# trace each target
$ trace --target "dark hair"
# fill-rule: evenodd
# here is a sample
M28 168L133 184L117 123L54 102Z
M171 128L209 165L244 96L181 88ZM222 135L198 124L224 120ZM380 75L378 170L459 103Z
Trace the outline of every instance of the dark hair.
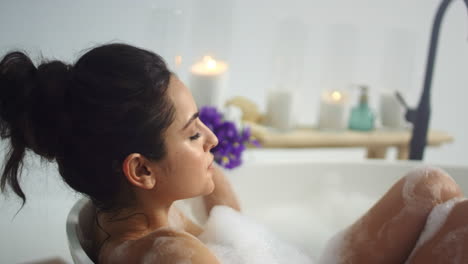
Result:
M30 58L22 52L10 52L0 61L0 135L3 139L10 138L10 147L5 159L4 168L0 184L3 193L7 184L22 200L24 205L26 197L19 184L25 150L29 149L41 156L41 160L57 161L59 171L65 182L75 190L86 195L101 209L113 207L125 182L122 170L122 162L130 153L140 153L153 162L165 157L164 133L174 119L175 109L166 92L168 87L171 74L162 58L155 53L125 44L107 44L93 49L84 54L73 66L56 60L43 62L36 68Z

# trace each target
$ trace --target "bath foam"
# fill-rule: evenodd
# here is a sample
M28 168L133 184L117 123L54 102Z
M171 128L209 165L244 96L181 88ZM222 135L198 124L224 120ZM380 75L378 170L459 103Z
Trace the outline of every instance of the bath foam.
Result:
M360 218L354 223L353 228L357 228L360 232L353 232L352 239L351 239L350 235L352 231L351 226L341 230L337 233L328 241L326 246L321 255L318 262L320 264L329 264L348 263L350 258L351 260L355 254L355 252L351 250L352 246L352 243L367 243L368 247L367 255L373 259L378 259L384 257L379 251L373 250L375 247L375 241L369 236L369 232L368 225L366 218Z
M203 233L198 238L214 253L221 263L226 264L287 264L291 263L298 264L309 264L314 263L312 259L298 249L282 241L264 227L256 223L229 207L225 206L217 206L212 209Z
M326 247L327 243L336 233L352 224L368 210L375 202L377 198L356 192L350 192L339 180L335 180L327 174L323 178L331 182L321 183L321 189L314 193L314 198L292 203L288 201L282 203L276 202L274 206L259 208L254 211L248 212L248 216L254 219L270 230L273 230L278 237L300 249L315 260L319 259Z
M341 262L341 258L340 254L344 244L344 238L346 230L342 230L336 234L328 241L327 245L318 261L318 264L336 264Z
M453 208L456 204L462 201L467 200L466 198L457 197L447 201L434 207L429 215L424 228L420 236L412 253L408 259L407 264L409 260L410 261L413 255L418 249L422 245L432 238L445 222L449 214ZM455 236L450 237L452 233L455 234L458 231L460 234L461 230L455 230L446 235L444 239L448 239L455 237ZM443 245L438 247L444 246Z

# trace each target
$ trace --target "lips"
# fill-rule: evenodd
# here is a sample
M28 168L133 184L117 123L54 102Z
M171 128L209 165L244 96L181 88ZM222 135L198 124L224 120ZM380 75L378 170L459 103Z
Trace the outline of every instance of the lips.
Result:
M209 168L207 169L212 168L213 163L214 159L215 158L213 158L210 163L208 167Z

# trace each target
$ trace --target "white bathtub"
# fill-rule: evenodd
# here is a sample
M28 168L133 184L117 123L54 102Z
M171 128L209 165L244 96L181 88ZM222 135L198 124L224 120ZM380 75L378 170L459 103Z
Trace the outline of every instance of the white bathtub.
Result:
M227 173L240 199L243 212L264 225L284 239L306 250L313 256L317 256L330 236L338 230L350 224L366 210L400 177L420 163L402 162L367 161L361 162L279 162L248 162L239 169ZM0 199L0 259L0 263L16 263L50 257L59 257L71 264L65 232L65 222L66 216L72 205L79 197L62 184L54 165L44 169L38 164L27 165L29 174L23 178L25 192L28 194L28 202L24 209L12 220L19 205L16 201ZM461 186L463 190L468 191L468 167L440 166L451 174Z
M307 162L302 161L293 163L278 162L272 163L268 162L249 164L228 174L239 196L244 213L265 225L272 231L282 238L302 248L315 258L319 255L329 237L339 230L345 228L359 217L401 177L411 169L423 165L417 162L395 162L375 161L353 162ZM448 172L458 183L466 193L468 189L468 167L439 166Z

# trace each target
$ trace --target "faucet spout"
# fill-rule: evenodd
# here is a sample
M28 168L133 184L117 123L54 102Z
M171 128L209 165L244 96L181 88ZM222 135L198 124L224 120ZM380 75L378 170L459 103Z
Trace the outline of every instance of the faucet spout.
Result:
M427 135L429 124L431 111L430 100L430 92L437 49L441 23L444 15L448 7L452 0L443 0L439 7L435 16L431 34L430 45L428 53L423 90L417 109L413 109L407 108L406 119L413 124L413 129L410 144L410 150L409 159L414 160L421 160L423 159L425 147L427 143ZM463 0L463 1L468 9L468 0Z

